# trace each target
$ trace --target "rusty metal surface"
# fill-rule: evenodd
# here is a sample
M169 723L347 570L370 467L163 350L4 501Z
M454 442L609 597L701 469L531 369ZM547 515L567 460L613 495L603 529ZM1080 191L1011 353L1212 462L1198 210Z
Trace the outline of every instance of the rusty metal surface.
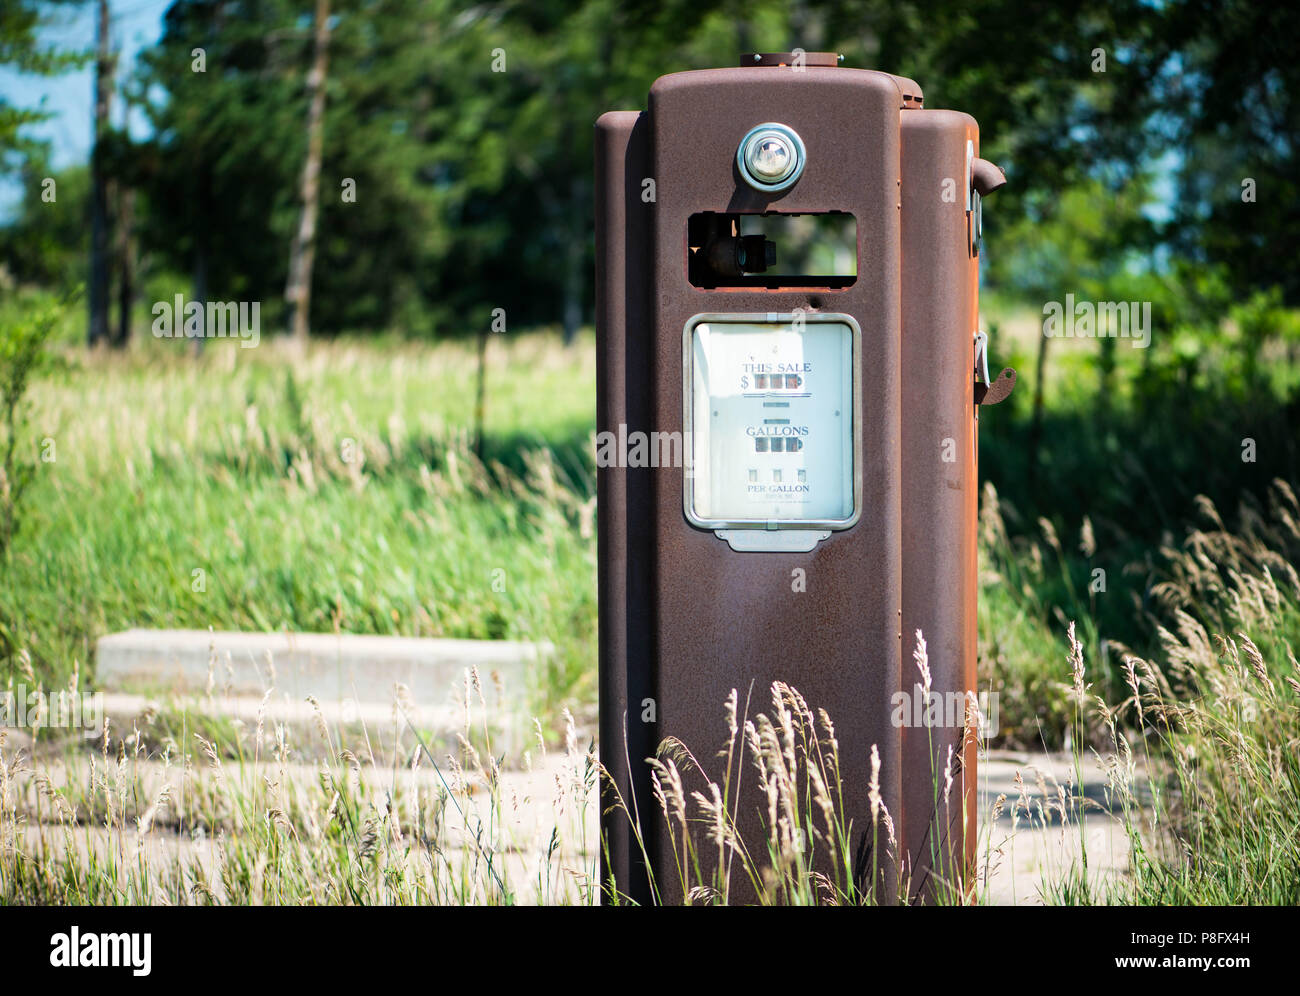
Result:
M800 58L804 68L836 68L842 66L842 56L833 52L801 52L797 58L795 51L772 53L745 53L740 56L739 66L743 68L759 67L776 68L793 67ZM905 77L882 73L879 75L887 75L897 83L900 89L901 105L906 108L919 108L923 102L922 89L915 81Z
M975 398L976 404L985 407L996 405L1007 398L1013 391L1017 381L1016 371L1009 367L1003 369L991 385L975 384Z
M650 470L606 468L597 470L599 646L599 707L602 760L617 785L617 796L602 799L602 811L623 801L629 808L649 800L645 765L628 761L651 756L656 743L654 727L639 722L641 700L653 694L655 655L650 636L648 585L654 569L647 525L650 506ZM649 321L648 238L650 206L641 199L641 178L649 175L648 119L642 112L610 112L597 121L595 143L596 201L597 431L648 423L650 382L646 374L652 337ZM602 850L602 882L613 875L623 892L638 903L650 901L644 855L633 838L630 820L620 811L601 817L608 848Z
M974 391L975 334L978 323L978 260L971 255L963 182L968 142L978 142L977 124L970 116L952 111L931 110L902 117L902 392L901 485L903 526L903 686L914 702L925 697L913 655L918 629L926 639L933 691L942 694L976 688L976 429ZM902 833L908 847L913 895L932 895L940 879L953 883L964 870L964 826L976 826L964 800L973 799L975 752L963 751L962 730L944 708L942 725L904 728ZM944 791L951 776L952 793Z
M1005 185L1007 181L1004 173L998 166L984 159L978 158L973 163L973 181L975 189L983 196L995 191Z
M844 773L844 806L855 818L855 850L870 838L867 793L871 747L877 746L882 761L881 792L888 810L899 811L901 733L889 725L887 703L899 680L900 545L897 476L899 436L899 219L897 210L900 90L893 77L858 70L809 68L709 70L663 77L650 92L654 172L660 193L654 214L655 425L660 432L681 429L681 330L690 317L701 312L789 312L801 307L854 314L862 326L863 353L871 355L870 381L858 416L863 426L864 511L861 522L805 554L735 553L709 532L694 529L683 519L681 474L656 474L655 541L659 571L655 581L655 633L661 666L656 686L661 735L675 735L707 758L724 742L723 703L733 687L767 711L770 683L784 680L836 719ZM696 289L686 280L684 239L689 215L703 211L815 213L832 207L855 214L860 232L858 278L852 287L834 290ZM749 128L774 119L798 131L809 153L804 175L792 190L771 196L736 183L733 148ZM766 808L751 773L739 803L741 834L761 843L758 814ZM807 592L792 592L792 569L805 570ZM886 874L882 885L888 897L894 877ZM687 792L703 787L697 777Z
M746 53L741 56L739 64L743 68L758 67L787 67L795 64L797 58L801 58L806 67L826 67L833 68L839 65L841 57L835 52L802 52L797 57L795 52L780 52L778 53Z
M681 432L683 425L682 328L699 313L845 312L862 325L861 407L864 496L862 520L804 553L742 553L685 520L682 469L599 469L601 756L626 798L635 797L665 901L679 900L643 759L667 735L682 739L707 766L727 736L722 706L733 687L752 712L769 710L770 682L785 681L834 718L842 757L844 808L859 845L871 834L867 788L873 744L882 756L881 794L902 835L901 849L913 863L930 853L920 815L934 808L926 762L924 793L916 780L920 740L890 722L892 695L912 685L912 629L925 629L937 690L974 688L976 439L973 355L978 262L971 257L965 205L941 204L939 176L964 178L966 137L977 138L974 120L963 114L921 110L919 86L889 74L808 64L798 72L779 66L696 71L662 77L651 90L647 114L605 114L597 126L598 430ZM687 219L700 212L763 213L852 212L859 232L857 279L849 288L697 288L688 281ZM735 146L750 127L779 120L797 130L809 151L804 175L788 192L762 193L738 179ZM621 813L603 819L619 889L646 896L638 849ZM742 835L755 840L764 804L750 769L740 805ZM957 462L941 463L940 441L952 436ZM893 900L894 868L879 881L885 901ZM805 570L807 592L792 591L792 569ZM658 722L642 723L641 707L652 699ZM654 202L642 199L644 179L654 179ZM746 883L733 879L733 899L746 899ZM700 847L706 879L713 847ZM704 785L691 775L686 793Z

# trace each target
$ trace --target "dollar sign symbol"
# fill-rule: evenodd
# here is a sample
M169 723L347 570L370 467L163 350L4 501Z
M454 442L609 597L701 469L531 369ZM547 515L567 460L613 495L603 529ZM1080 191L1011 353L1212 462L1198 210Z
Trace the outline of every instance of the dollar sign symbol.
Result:
M742 389L747 389L749 386L749 379L747 375L742 375Z

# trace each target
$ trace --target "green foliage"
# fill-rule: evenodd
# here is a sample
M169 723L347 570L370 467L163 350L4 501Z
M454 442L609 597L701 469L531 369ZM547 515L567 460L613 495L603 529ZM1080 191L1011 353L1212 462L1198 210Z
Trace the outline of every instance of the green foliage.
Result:
M61 0L7 0L0 8L0 65L24 73L42 75L55 75L73 66L84 63L87 57L85 53L71 52L38 44L37 37L39 28L48 20L51 8L59 6ZM0 92L0 174L12 167L11 154L16 148L32 146L20 139L19 131L23 126L45 120L51 115L42 109L16 106ZM68 6L77 0L62 0Z
M1121 345L1121 365L1109 408L1095 402L1091 352L1064 357L1058 391L1045 412L1037 487L1028 488L1026 455L1031 429L1024 398L1005 411L1003 405L981 418L980 475L989 483L982 502L983 555L980 613L982 680L1001 690L1004 733L1020 744L1062 742L1064 712L1055 673L1059 631L1074 619L1103 690L1120 683L1121 647L1154 654L1160 643L1150 615L1159 551L1186 528L1200 494L1227 508L1243 497L1260 503L1274 477L1300 478L1300 442L1296 435L1295 401L1284 402L1267 392L1238 392L1239 370L1220 370L1212 357L1191 377L1185 367L1158 365L1141 377L1126 366L1143 363Z
M86 220L89 209L89 169L82 165L58 172L51 170L43 151L29 156L20 169L20 183L31 194L20 203L17 216L9 226L0 229L0 253L12 279L19 284L45 288L57 293L68 293L76 290L86 279L89 236ZM46 178L53 180L51 201L42 198Z
M142 97L161 87L168 99L145 104L156 136L139 151L139 169L146 198L141 229L141 246L158 254L162 270L194 276L213 299L277 302L282 298L296 188L296 170L285 148L286 137L302 132L305 112L297 113L305 66L310 56L310 25L297 24L295 4L275 0L253 0L232 17L229 3L177 2L168 9L160 45L143 53L136 87ZM206 71L196 72L194 49L203 49ZM263 323L275 322L275 307L263 310Z
M1024 195L1025 218L1002 227L990 246L986 277L992 286L1014 293L1025 300L1056 299L1068 291L1082 298L1103 299L1108 288L1127 274L1144 270L1144 251L1152 243L1152 227L1143 213L1155 200L1147 178L1138 178L1114 195L1101 179L1090 179L1059 193L1040 191ZM995 213L1001 191L990 198L986 213Z
M1238 0L1221 4L1186 2L1171 5L1163 19L1179 48L1177 61L1159 83L1158 91L1172 111L1156 134L1182 159L1169 236L1175 254L1191 260L1222 266L1233 289L1281 287L1287 304L1300 305L1300 276L1292 263L1300 254L1300 81L1300 63L1293 57L1300 43L1300 10L1291 5L1261 5Z
M35 446L24 436L27 425L27 393L33 377L47 360L47 343L61 316L62 306L51 302L34 304L6 302L0 308L0 569L7 561L11 544L20 526L20 508L35 471Z
M607 0L594 0L573 11L568 5L500 4L466 9L447 1L381 0L335 4L329 52L313 325L324 331L398 329L407 333L460 332L485 325L493 308L504 307L513 328L556 321L569 299L589 314L592 123L606 108L641 103L668 44L699 17L698 5L675 4L631 10ZM297 218L297 181L305 154L305 78L310 57L310 2L259 0L230 18L219 4L182 0L169 9L163 39L143 57L138 92L162 89L169 99L149 104L156 137L143 152L143 184L150 198L144 241L173 272L188 273L201 263L214 298L263 300L274 325L285 278L290 234ZM206 73L191 70L196 47L205 49Z

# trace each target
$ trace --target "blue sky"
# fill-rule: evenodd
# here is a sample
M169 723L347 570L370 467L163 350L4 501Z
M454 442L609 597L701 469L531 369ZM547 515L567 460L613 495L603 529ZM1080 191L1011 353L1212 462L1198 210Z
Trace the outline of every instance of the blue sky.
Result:
M55 170L86 160L91 142L91 122L93 99L93 65L84 68L55 77L28 76L0 67L0 93L13 105L27 108L40 107L53 114L49 120L25 129L24 134L50 141ZM161 37L163 16L172 0L111 0L111 39L120 53L118 75L133 73L137 53L156 42ZM38 32L40 44L73 50L93 50L95 41L96 4L88 3L74 7L50 7L47 22ZM0 218L10 217L26 192L14 181L0 182ZM145 128L142 118L131 121L133 133L144 134Z

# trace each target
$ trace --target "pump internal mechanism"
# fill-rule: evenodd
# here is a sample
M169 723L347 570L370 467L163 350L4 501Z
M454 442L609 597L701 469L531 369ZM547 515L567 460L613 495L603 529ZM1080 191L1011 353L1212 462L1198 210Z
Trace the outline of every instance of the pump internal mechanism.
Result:
M776 245L762 234L743 236L739 234L739 219L734 215L708 212L691 217L688 239L690 250L690 280L698 286L716 285L752 273L764 273L776 264Z
M845 288L856 282L857 240L856 218L850 213L838 211L796 214L769 212L761 214L704 211L690 216L687 226L688 274L691 284L700 288L741 287L776 288Z

